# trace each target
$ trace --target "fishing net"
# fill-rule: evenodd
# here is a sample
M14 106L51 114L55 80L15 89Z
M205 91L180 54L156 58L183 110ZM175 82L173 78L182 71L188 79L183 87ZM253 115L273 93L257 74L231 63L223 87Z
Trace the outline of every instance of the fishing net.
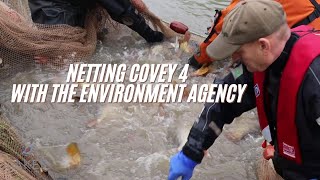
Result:
M98 6L90 11L85 19L85 28L76 27L72 27L68 25L45 25L32 23L31 15L28 4L28 0L0 0L0 77L2 78L18 72L37 63L56 68L60 68L71 63L89 59L95 51L97 40L97 34L103 29L116 24L110 20L108 13L102 8ZM158 17L151 12L141 0L137 1L132 1L133 5L136 6L140 13L144 15L153 25L154 29L159 29L164 32L166 37L171 37L175 34L171 29L164 25Z
M30 10L28 4L28 0L0 0L0 78L5 78L15 74L26 69L34 67L36 63L58 69L62 68L71 63L89 60L95 51L97 40L97 34L107 28L118 28L117 24L109 18L108 13L102 8L98 6L91 10L86 17L84 28L76 27L72 27L68 25L49 25L37 24L32 22ZM28 153L28 148L22 143L12 127L4 117L0 115L0 179L50 179L50 177L42 167L33 153ZM139 1L132 1L139 11L148 20L153 24L154 29L163 31L166 37L171 37L175 34L162 23L160 19L151 12L149 10L141 0Z
M16 179L23 180L34 180L37 178L35 178L28 173L18 164L16 159L10 155L2 152L0 152L0 179L11 180L18 180Z
M282 180L282 179L276 172L274 168L271 160L267 160L263 158L261 158L257 163L257 176L258 180Z
M28 4L28 0L2 0L2 2L0 1L0 70L0 77L3 77L19 71L36 62L36 59L40 63L57 67L60 67L66 64L86 59L88 59L94 52L97 40L97 33L105 24L108 14L98 7L90 11L85 22L85 28L76 27L72 27L68 25L45 25L32 23L31 16Z
M9 124L7 119L2 115L0 115L0 179L19 179L23 180L28 179L32 179L47 180L51 178L41 166L37 160L36 155L33 154L29 148L25 146L20 139L11 125Z

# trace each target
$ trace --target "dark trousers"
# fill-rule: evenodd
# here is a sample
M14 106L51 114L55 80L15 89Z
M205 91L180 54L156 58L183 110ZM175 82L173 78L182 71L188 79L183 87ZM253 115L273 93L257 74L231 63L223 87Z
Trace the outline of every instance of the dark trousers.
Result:
M69 0L29 0L29 6L31 13L33 22L41 24L47 24L51 25L60 24L67 24L71 26L78 26L83 27L85 19L88 9L87 7L83 7L80 3L78 4L71 3Z
M129 0L63 0L29 0L29 5L31 12L33 21L36 23L45 24L67 24L73 26L78 26L83 27L85 19L87 13L90 8L95 6L97 3L107 10L112 19L118 22L126 25L130 28L135 31L145 39L149 42L157 42L162 41L164 35L160 32L153 31L147 24L142 16L136 12L136 10L133 6Z

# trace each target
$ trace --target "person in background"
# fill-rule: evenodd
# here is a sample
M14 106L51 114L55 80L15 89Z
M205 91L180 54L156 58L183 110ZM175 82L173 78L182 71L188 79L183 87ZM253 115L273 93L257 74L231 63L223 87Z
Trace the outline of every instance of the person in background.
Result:
M320 0L275 0L282 5L287 15L287 21L290 27L292 28L296 27L300 25L309 25L320 31ZM221 11L216 11L215 18L214 22L209 30L209 34L205 40L200 44L198 52L189 58L188 63L196 69L200 68L203 65L212 63L215 59L210 58L206 52L206 49L209 44L214 41L214 40L218 35L221 31L223 24L223 19L234 7L240 0L232 0L229 6Z
M146 40L146 41L151 43L156 42L160 42L165 38L162 32L152 30L146 22L144 18L137 11L134 7L129 0L66 0L29 0L29 5L31 12L33 22L41 24L47 24L51 25L60 24L67 24L71 26L75 26L84 27L84 23L87 12L98 4L104 8L108 12L112 19L122 24L124 24L136 32Z
M201 163L205 153L221 133L224 125L230 123L244 112L257 108L260 126L265 142L274 146L274 153L272 159L275 170L284 179L297 180L320 179L320 44L320 35L311 26L302 25L291 30L286 20L286 15L280 3L269 0L242 0L228 14L225 18L221 33L217 37L207 48L207 55L216 60L221 60L231 56L234 62L240 62L224 79L216 79L214 83L219 84L248 84L241 103L207 103L191 129L187 141L182 150L172 157L170 161L169 180L174 180L180 177L184 180L190 179L196 166Z

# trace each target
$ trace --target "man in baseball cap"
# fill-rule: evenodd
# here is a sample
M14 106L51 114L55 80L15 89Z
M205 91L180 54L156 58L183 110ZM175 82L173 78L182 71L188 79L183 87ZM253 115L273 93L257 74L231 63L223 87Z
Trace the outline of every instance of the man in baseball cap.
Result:
M222 31L218 36L216 40L210 44L207 50L208 55L218 60L224 59L228 57L233 53L240 48L240 46L254 41L260 38L270 35L279 29L281 25L286 24L286 16L282 8L281 4L268 1L268 0L261 1L242 1L225 17L223 26Z
M264 157L267 159L272 158L276 172L285 179L320 179L320 80L320 36L310 26L299 26L291 30L286 21L286 14L278 2L271 0L245 0L238 3L232 11L225 17L222 31L214 41L207 47L207 54L216 60L232 57L233 61L241 62L222 80L215 80L215 83L227 85L236 84L247 84L247 88L243 95L241 103L225 103L221 102L207 103L191 129L187 141L182 150L171 158L170 163L169 180L174 180L180 177L184 180L191 179L194 168L203 160L204 154L215 141L223 129L224 124L229 124L244 112L257 108L261 131L266 143L274 148L275 153Z
M283 7L287 15L287 22L291 28L293 28L302 25L309 25L313 27L318 30L320 30L320 0L274 0L280 3ZM216 10L214 17L214 20L211 27L208 31L208 35L205 39L199 46L198 50L188 59L188 64L190 64L193 68L198 69L205 64L211 64L215 59L209 57L206 51L209 44L216 39L217 36L221 33L223 24L224 24L224 19L229 12L242 0L231 0L229 5L220 11Z

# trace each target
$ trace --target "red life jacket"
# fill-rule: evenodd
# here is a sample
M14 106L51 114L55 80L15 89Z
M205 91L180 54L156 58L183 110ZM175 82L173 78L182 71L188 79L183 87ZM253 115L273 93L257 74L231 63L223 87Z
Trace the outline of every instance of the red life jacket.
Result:
M297 128L295 123L296 119L297 97L300 86L304 78L304 76L313 60L320 55L320 37L311 32L311 27L305 26L300 26L291 30L300 36L294 45L286 65L282 73L280 84L277 109L276 121L277 131L276 133L279 155L298 164L302 163L300 148L299 144ZM269 142L271 142L271 136L267 118L264 107L264 86L265 72L260 72L258 73L254 73L254 89L256 96L256 103L260 126L264 138Z

